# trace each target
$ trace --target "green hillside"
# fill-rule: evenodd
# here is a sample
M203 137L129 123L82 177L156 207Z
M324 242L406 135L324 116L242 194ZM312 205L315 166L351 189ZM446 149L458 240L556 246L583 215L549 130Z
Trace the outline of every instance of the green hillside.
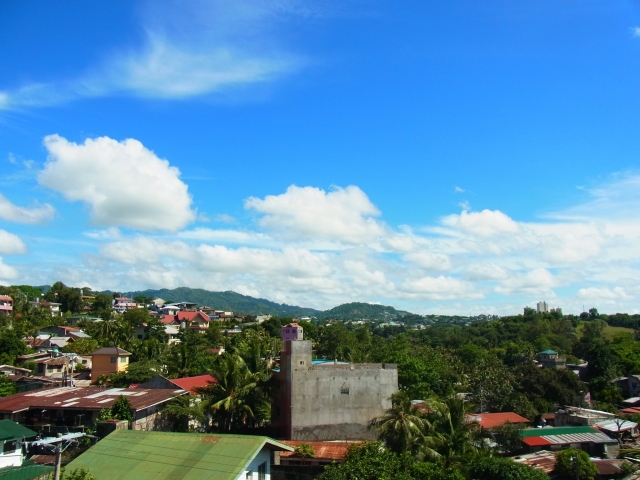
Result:
M408 314L409 312L396 310L394 307L360 302L352 302L335 307L320 314L318 318L330 319L328 318L347 320L361 320L380 321L389 320Z
M201 306L208 306L218 310L232 311L243 314L256 315L269 314L282 317L318 316L322 312L314 309L276 303L265 299L259 299L230 291L224 292L213 292L202 289L194 289L186 287L181 287L173 289L166 289L125 292L130 296L145 295L175 302L185 301L196 303Z

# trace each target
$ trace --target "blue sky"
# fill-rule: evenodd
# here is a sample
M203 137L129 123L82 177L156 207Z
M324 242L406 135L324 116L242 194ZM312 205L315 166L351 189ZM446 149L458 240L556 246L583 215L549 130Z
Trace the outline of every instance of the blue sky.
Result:
M640 267L640 136L640 4L634 1L352 2L257 1L199 2L3 3L0 13L0 284L45 284L60 280L70 285L123 290L184 286L236 291L273 300L325 309L347 301L381 302L421 313L515 313L541 299L575 313L595 305L601 312L638 311Z

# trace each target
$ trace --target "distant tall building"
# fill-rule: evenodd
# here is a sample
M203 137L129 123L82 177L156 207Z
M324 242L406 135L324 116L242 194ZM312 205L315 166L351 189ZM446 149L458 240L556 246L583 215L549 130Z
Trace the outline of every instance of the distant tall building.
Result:
M545 301L543 301L537 303L537 312L540 313L547 313L549 312L548 305Z
M555 312L562 314L562 308L560 307L555 307L557 308L553 308L549 311L552 313L557 313Z

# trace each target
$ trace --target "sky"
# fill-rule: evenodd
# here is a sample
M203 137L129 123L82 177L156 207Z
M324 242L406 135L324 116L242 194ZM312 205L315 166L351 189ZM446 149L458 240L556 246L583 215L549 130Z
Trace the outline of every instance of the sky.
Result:
M0 285L64 283L71 286L126 291L186 286L239 293L322 310L353 301L380 303L422 314L516 314L542 300L571 314L594 307L605 313L640 311L640 0L464 1L291 0L47 2L1 2L0 8Z

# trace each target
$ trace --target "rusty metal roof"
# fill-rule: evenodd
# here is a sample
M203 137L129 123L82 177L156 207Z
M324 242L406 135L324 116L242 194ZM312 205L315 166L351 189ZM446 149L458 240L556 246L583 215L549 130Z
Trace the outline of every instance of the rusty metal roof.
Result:
M20 393L0 398L0 413L13 413L30 409L92 409L97 410L111 407L121 394L126 396L134 410L140 410L188 393L187 391L180 389L130 389L116 388L108 389L96 387L61 387L55 388L43 389Z
M338 442L320 441L307 441L285 440L281 440L281 442L294 448L302 444L307 444L314 448L314 459L319 459L342 460L347 452L350 445L363 443L361 442L352 442L342 441ZM295 456L295 452L282 452L280 457L288 457Z

